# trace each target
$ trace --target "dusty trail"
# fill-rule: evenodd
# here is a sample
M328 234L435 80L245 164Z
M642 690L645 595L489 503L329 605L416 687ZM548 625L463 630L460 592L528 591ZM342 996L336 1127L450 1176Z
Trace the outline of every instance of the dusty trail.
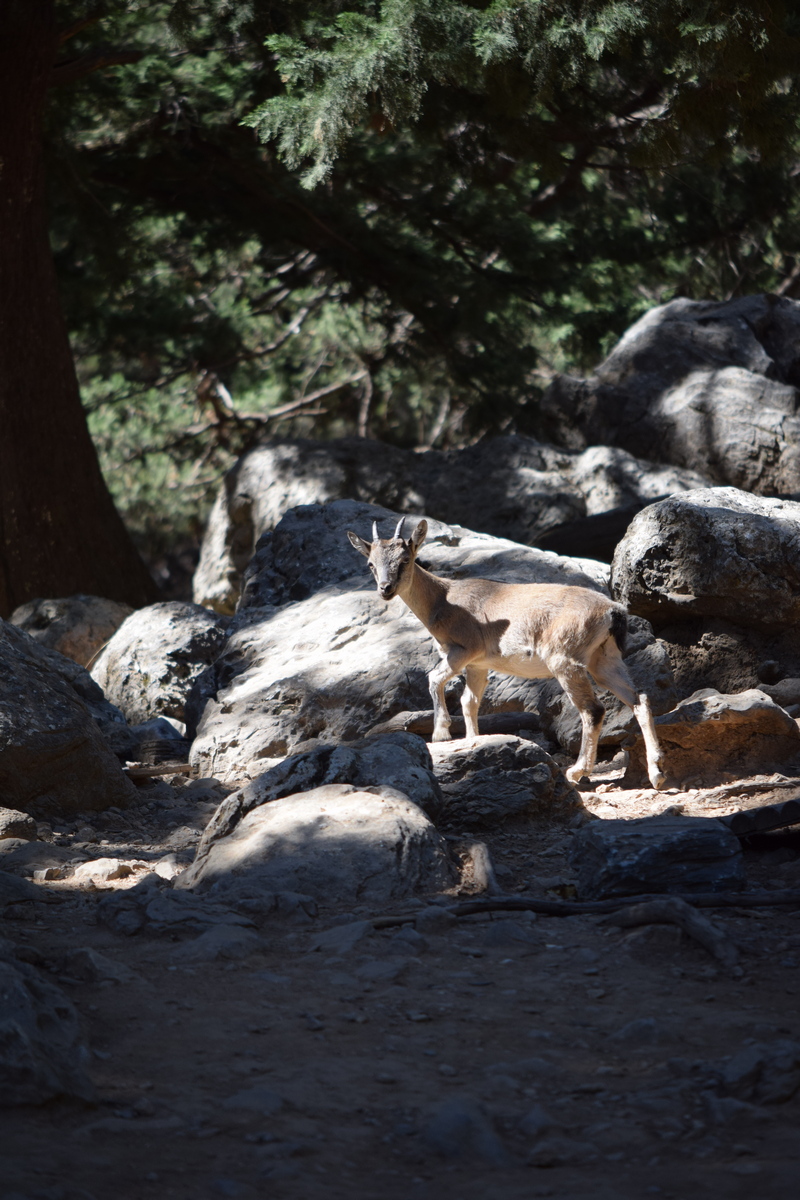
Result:
M185 938L117 935L96 920L98 901L111 889L129 886L136 875L95 890L54 884L67 898L59 905L16 906L2 930L26 960L49 969L81 1013L99 1099L95 1107L64 1101L4 1111L3 1199L32 1200L264 1197L484 1200L560 1196L574 1200L685 1196L699 1189L717 1197L787 1196L796 1190L800 1059L797 1017L800 911L730 909L707 914L740 949L741 970L732 974L672 925L623 930L588 915L558 918L481 914L438 932L389 929L366 934L350 950L310 950L317 932L372 915L361 909L268 919L258 929L258 950L239 960L187 961ZM141 788L142 806L91 845L91 854L156 861L171 850L184 860L213 805L157 784ZM487 838L504 890L555 896L568 885L568 830L532 829ZM64 956L76 947L89 947L135 973L124 981L75 978ZM664 808L664 796L614 791L583 793L588 807L627 815ZM798 855L786 846L749 863L755 882L791 882ZM687 812L708 813L706 793L678 797ZM765 793L750 792L750 803L764 803Z

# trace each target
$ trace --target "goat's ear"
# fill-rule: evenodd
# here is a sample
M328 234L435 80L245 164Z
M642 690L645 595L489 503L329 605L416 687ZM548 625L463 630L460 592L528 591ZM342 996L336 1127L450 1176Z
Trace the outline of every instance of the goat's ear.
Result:
M371 553L372 545L352 531L347 531L347 536L353 547L361 553L364 557L369 558Z
M424 541L428 530L427 521L421 520L417 525L411 535L410 542L416 552Z

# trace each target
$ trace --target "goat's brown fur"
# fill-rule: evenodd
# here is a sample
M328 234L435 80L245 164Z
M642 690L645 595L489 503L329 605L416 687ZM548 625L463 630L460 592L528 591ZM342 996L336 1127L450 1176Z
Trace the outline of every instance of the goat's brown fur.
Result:
M439 645L443 661L428 674L434 712L433 741L449 740L450 719L444 697L445 683L457 674L466 675L462 703L467 737L478 736L477 715L490 670L531 679L555 677L581 714L582 740L578 761L566 773L573 783L593 770L604 711L596 697L589 675L632 708L644 735L650 780L655 789L664 785L660 750L646 693L638 694L621 657L627 618L623 607L591 589L568 585L542 584L509 584L484 579L444 580L425 570L414 561L427 532L427 522L420 521L408 540L400 536L402 520L392 539L378 539L375 525L371 544L348 530L348 539L368 560L381 596L388 601L397 594L428 629Z

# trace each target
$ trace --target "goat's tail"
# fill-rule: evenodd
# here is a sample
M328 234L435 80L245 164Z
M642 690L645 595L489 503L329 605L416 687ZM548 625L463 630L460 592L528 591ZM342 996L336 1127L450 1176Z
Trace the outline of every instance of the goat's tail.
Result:
M610 632L616 643L621 654L624 654L628 633L628 619L627 614L623 608L614 605L611 612Z

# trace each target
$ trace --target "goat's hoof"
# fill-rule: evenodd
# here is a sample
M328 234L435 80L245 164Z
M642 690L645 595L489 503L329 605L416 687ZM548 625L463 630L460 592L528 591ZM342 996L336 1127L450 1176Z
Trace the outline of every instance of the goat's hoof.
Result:
M565 774L568 781L574 784L579 783L582 778L588 774L583 767L575 766L568 768Z
M434 729L431 741L434 743L452 740L451 735L448 729Z
M663 790L667 782L666 776L660 769L656 768L648 773L651 784L655 791L659 791Z

